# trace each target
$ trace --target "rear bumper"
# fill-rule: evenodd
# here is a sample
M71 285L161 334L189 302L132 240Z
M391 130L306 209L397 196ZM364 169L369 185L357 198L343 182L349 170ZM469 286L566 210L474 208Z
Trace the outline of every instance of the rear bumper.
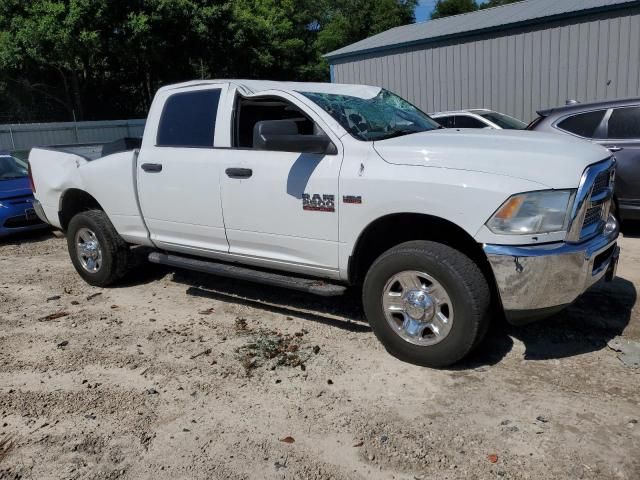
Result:
M616 243L620 227L611 215L603 233L585 242L578 244L562 242L536 246L519 246L485 245L484 249L493 271L507 319L512 323L520 324L546 317L560 310L565 306L572 303L586 290L605 276L608 281L614 277L619 253L619 248Z
M38 218L43 222L47 224L49 224L50 223L43 208L41 203L37 200L33 199L33 207Z

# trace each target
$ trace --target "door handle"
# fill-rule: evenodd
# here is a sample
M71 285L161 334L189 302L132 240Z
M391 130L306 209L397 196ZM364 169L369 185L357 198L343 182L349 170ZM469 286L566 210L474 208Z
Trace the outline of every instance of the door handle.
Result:
M140 167L146 172L150 172L148 173L157 172L161 172L163 167L162 168L162 164L152 163L145 163Z
M252 175L252 169L244 168L226 168L225 172L229 178L240 179L250 178Z
M624 148L623 147L611 146L612 147L608 147L608 150L613 153L615 153L624 150Z

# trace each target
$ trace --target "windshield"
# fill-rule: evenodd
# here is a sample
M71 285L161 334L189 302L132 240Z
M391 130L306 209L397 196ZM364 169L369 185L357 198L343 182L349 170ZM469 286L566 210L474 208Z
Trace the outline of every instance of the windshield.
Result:
M379 94L372 98L366 99L359 97L333 94L306 92L301 93L325 110L353 136L357 139L364 141L372 141L385 139L413 133L428 131L441 128L434 120L402 98L386 90L382 89Z
M0 158L0 180L6 180L20 178L28 176L27 164L23 161L11 156L2 155Z
M476 114L494 123L500 127L504 129L525 129L527 126L527 124L519 120L501 113L489 111L475 111Z

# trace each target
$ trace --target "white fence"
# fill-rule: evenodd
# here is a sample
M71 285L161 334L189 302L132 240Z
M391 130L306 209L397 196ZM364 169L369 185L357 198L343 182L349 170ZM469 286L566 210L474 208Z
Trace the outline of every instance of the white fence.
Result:
M20 124L10 124L0 125L0 150L19 151L24 151L36 146L43 146L76 144L105 143L125 137L141 137L144 129L145 120L116 120L114 121L78 122L58 123Z

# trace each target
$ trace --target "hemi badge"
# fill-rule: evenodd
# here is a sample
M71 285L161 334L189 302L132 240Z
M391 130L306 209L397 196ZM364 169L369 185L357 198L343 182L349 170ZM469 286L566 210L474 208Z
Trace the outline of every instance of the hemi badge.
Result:
M345 195L344 197L343 195L343 202L349 204L362 204L362 197L360 196Z

